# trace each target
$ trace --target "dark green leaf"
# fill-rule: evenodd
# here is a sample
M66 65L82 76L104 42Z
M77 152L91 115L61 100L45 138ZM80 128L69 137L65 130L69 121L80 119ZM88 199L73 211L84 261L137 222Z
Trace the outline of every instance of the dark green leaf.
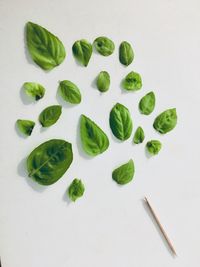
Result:
M87 66L91 57L92 53L92 46L87 40L83 39L81 40L79 40L74 43L72 49L74 56L77 60L80 63L85 66Z
M152 140L148 142L147 141L146 147L148 151L151 155L155 155L158 154L161 149L162 145L160 141L156 140Z
M75 179L74 179L70 185L68 190L68 194L70 199L75 202L77 199L83 196L85 189L84 185L81 180Z
M81 101L81 94L79 89L75 84L70 81L66 80L62 81L61 80L59 87L59 91L63 99L67 102L74 104L79 104Z
M24 120L18 119L17 122L17 126L20 132L27 136L30 136L32 132L35 125L35 122L34 122L30 120Z
M106 37L102 36L103 37L99 37L95 39L94 44L94 45L96 49L100 54L104 56L108 56L112 54L114 52L115 46L112 40Z
M144 131L143 131L142 127L138 127L136 131L135 132L133 142L136 144L142 143L145 137Z
M142 85L142 80L140 74L137 73L132 71L133 72L128 73L123 81L122 85L125 90L132 91L136 91L141 89Z
M175 127L177 123L177 115L176 110L174 107L173 109L169 109L163 112L159 115L157 117L154 122L153 126L156 130L162 134L164 134L170 131L175 128Z
M97 79L97 87L100 92L104 92L108 91L108 90L110 86L110 77L109 73L105 71L101 71L98 76Z
M152 113L155 107L155 101L156 103L155 94L152 92L147 93L144 97L143 96L139 103L139 109L142 114L148 115Z
M134 54L133 50L131 46L128 42L124 41L120 44L119 51L119 59L122 64L126 66L130 65L132 62L134 58Z
M40 99L44 96L45 92L45 89L41 84L33 82L25 82L23 85L24 90L25 88L25 93L29 96L35 99L36 101Z
M126 163L122 165L113 171L112 176L113 180L115 180L118 184L123 185L129 183L133 178L135 171L134 163L132 159Z
M54 106L50 106L46 108L41 112L39 116L39 120L42 126L44 127L48 127L56 123L60 116L62 112L62 107L59 105L52 105Z

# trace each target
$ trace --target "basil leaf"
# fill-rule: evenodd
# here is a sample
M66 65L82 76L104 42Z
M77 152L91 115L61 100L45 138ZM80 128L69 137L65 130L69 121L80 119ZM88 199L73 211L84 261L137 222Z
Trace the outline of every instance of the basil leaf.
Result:
M45 93L45 89L41 84L33 82L25 82L23 85L24 90L25 88L25 93L29 96L33 98L37 101L42 98L43 98L43 97Z
M95 156L104 152L109 146L109 140L107 136L100 127L87 117L85 115L81 115L80 130L81 139L83 148L86 153L92 156Z
M135 132L133 140L134 143L137 144L142 143L145 137L144 131L143 131L142 127L138 127Z
M133 178L135 171L134 163L132 159L126 163L122 165L113 171L112 175L112 179L118 183L118 184L123 185L129 183Z
M70 185L68 190L68 194L70 199L75 202L77 199L83 196L85 189L84 185L81 180L75 179L74 179Z
M132 72L128 73L122 83L122 85L125 90L132 91L136 91L141 89L142 85L142 80L140 74L139 74L135 72L131 71Z
M74 104L79 104L81 101L81 94L79 89L75 84L68 80L64 80L60 82L59 89L60 94L65 101Z
M26 23L26 37L28 50L34 62L38 65L43 69L46 70L50 70L57 66L61 64L65 58L66 54L65 49L61 41L57 37L41 26L31 22Z
M128 139L130 136L132 132L133 126L131 116L129 110L123 105L119 103L117 103L112 109L110 113L110 117L109 119L110 123L110 127L115 137L123 141Z
M124 41L120 44L119 51L119 59L121 63L122 64L126 66L130 65L132 62L134 58L134 53L132 48L130 44L131 43L129 43L125 41Z
M155 107L155 103L156 99L155 98L155 94L152 92L147 93L144 97L143 96L139 103L139 109L142 114L147 115L151 114L153 111Z
M108 90L110 86L110 77L109 73L105 71L101 71L98 76L97 79L97 87L100 92L104 92L108 91Z
M164 134L170 131L175 128L175 127L177 123L177 116L176 109L174 108L170 109L169 109L163 112L159 115L157 117L154 122L153 126L156 130L162 134Z
M17 123L17 126L20 132L25 135L28 136L30 136L32 132L35 125L35 122L34 122L30 120L24 120L18 119L16 123Z
M147 141L146 147L148 151L151 155L155 155L158 154L161 149L162 145L160 141L156 140L152 140L148 142Z
M92 46L87 40L83 39L81 40L79 40L74 43L72 49L74 56L77 60L80 63L86 67L88 64L92 54Z
M95 48L99 53L100 54L104 56L108 56L112 54L114 52L115 46L112 40L104 36L100 37L99 37L95 39L94 44Z
M59 105L52 105L54 106L50 106L46 108L41 112L39 116L39 120L42 126L44 127L48 127L56 123L60 116L62 112L62 107Z
M71 164L73 159L72 145L64 140L57 139L53 139L43 143L34 149L30 154L27 159L27 169L30 177L34 178L39 184L46 185L50 185L54 183L60 179L67 170Z

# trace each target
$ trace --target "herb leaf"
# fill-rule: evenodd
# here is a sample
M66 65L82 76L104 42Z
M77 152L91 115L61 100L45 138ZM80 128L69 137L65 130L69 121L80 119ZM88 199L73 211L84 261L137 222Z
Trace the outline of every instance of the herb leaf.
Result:
M64 140L57 139L53 139L43 143L34 149L30 154L27 159L27 168L29 175L29 177L33 177L39 184L46 185L50 185L54 183L61 178L66 171L70 166L73 159L72 145Z
M124 41L120 44L119 51L119 59L121 63L122 64L126 66L130 65L132 62L134 58L134 53L132 48L130 44L131 43L129 43L125 41Z
M142 80L140 74L132 71L129 73L128 73L122 83L122 85L125 90L132 91L140 90L142 86Z
M115 46L112 40L104 36L100 37L99 37L95 39L94 44L95 48L100 54L104 56L108 56L112 54L114 52Z
M60 116L62 112L62 107L59 105L52 105L54 106L50 106L46 108L41 112L39 116L39 120L42 126L44 127L48 127L56 123Z
M33 98L37 101L42 98L43 98L43 97L45 93L45 89L41 84L33 82L25 82L23 85L24 90L25 88L25 93L29 96Z
M101 71L98 76L97 79L97 87L100 92L104 92L108 91L108 90L110 86L110 77L109 73L105 71Z
M35 122L34 122L30 120L24 120L18 119L16 123L17 123L17 126L20 132L27 136L30 136L32 132L35 125Z
M143 96L139 103L139 109L142 114L147 115L151 114L153 111L155 107L155 103L156 101L154 92L150 91L152 92L147 93L144 97Z
M83 196L85 189L84 185L81 180L78 180L77 178L73 180L68 189L68 194L70 199L75 202L76 200L82 196Z
M59 65L62 63L66 56L65 49L61 41L57 37L41 26L31 22L26 23L26 37L28 50L34 62L39 65L42 69L46 70L50 70Z
M81 101L81 94L79 89L75 84L68 80L64 80L60 82L59 86L59 90L60 94L65 101L74 104L79 104Z
M112 175L112 179L118 183L118 184L123 185L129 183L133 178L135 171L134 163L132 159L126 163L122 165L113 171Z
M174 108L170 109L169 109L163 112L159 115L156 118L154 122L153 126L156 130L162 134L164 134L170 131L175 128L175 127L177 123L177 116L176 109Z
M112 109L110 113L110 117L109 119L110 123L110 127L115 137L123 141L128 139L130 136L132 132L133 126L131 116L129 110L123 105L119 103L117 103Z
M94 123L94 122L84 115L81 115L80 130L80 134L83 148L86 153L92 156L95 156L104 152L109 146L109 140L107 136L98 125Z
M77 60L80 63L86 67L88 64L92 54L92 46L87 40L83 39L81 40L79 40L74 43L72 49L74 56Z
M146 145L146 147L148 151L151 155L155 155L158 154L161 149L162 145L160 141L156 140L150 140L152 141L148 141Z
M143 131L142 127L138 127L135 132L134 136L133 141L135 144L139 144L142 143L145 137L144 130Z

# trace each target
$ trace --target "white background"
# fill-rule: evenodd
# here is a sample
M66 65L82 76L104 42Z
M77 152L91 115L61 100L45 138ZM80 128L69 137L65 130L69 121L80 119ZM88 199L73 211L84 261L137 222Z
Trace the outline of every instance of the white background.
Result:
M56 1L50 0L0 0L0 104L1 124L0 160L1 164L0 181L0 254L3 267L112 267L172 267L200 267L200 179L199 175L200 123L199 115L200 105L200 2L183 0L166 1L130 0L87 0L83 1L65 0ZM26 156L39 144L51 138L63 138L73 143L74 159L73 164L63 177L54 185L47 187L40 186L28 178L24 168ZM25 48L24 35L24 26L27 21L32 21L45 27L60 38L66 47L67 55L66 60L60 66L49 72L45 72L32 62ZM81 90L83 99L81 104L73 107L63 103L63 113L59 121L48 129L42 130L38 122L31 137L25 138L20 137L15 128L15 121L19 118L37 120L39 113L48 105L62 103L56 96L58 80L68 79L76 83ZM139 124L144 127L147 139L160 139L164 147L158 156L149 159L145 152L145 143L137 146L132 144L132 138L121 144L112 136L108 123L109 111L116 102L123 103L130 109L134 123L134 131ZM108 134L110 141L110 148L101 155L91 159L84 154L80 145L77 128L79 117L83 113L94 120ZM109 57L103 57L94 53L87 68L77 65L72 55L71 48L75 40L85 38L91 41L102 35L110 37L116 44L115 53ZM178 114L178 124L175 130L164 136L157 134L152 127L153 120L157 114L170 107L176 107ZM177 250L178 258L172 257L144 206L142 200L144 196L148 197ZM112 180L111 175L113 169L131 158L135 160L136 170L134 181L121 188ZM30 103L25 97L21 88L24 81L36 81L46 86L46 96L37 103ZM143 89L135 93L124 93L120 87L121 80L131 70L141 73L143 80ZM154 90L157 100L156 108L150 116L139 115L137 104L140 98L150 90ZM135 53L135 60L129 67L123 67L118 60L118 46L123 39L132 43ZM66 195L66 189L75 177L81 178L86 186L85 196L75 203L70 203ZM94 80L100 70L108 70L111 76L111 87L109 92L101 95L94 86Z

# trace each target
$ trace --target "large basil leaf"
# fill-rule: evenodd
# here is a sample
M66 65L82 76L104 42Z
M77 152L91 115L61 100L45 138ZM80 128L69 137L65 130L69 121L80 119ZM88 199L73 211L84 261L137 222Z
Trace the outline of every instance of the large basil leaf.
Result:
M150 140L152 141L148 141L146 145L146 147L148 151L151 155L157 155L161 149L162 147L162 145L160 141L156 140Z
M115 46L112 40L104 36L100 37L99 37L95 39L94 44L95 48L100 54L104 56L108 56L112 54L114 52Z
M130 44L131 43L129 43L125 41L124 41L120 44L119 51L119 59L122 64L126 66L130 65L132 62L134 58L134 53L132 48Z
M132 159L126 163L122 165L113 171L112 175L112 179L118 183L118 184L123 185L129 183L133 178L135 171L134 163Z
M177 116L176 109L174 108L170 109L169 109L163 112L159 115L156 118L154 122L153 126L156 130L162 134L164 134L170 131L175 128L175 127L177 123Z
M100 92L104 92L108 91L108 90L110 86L110 76L108 72L106 71L102 71L98 74L97 81L97 87Z
M54 183L61 178L66 171L69 167L73 159L72 145L64 140L57 139L53 139L43 143L33 150L30 154L27 159L27 169L30 177L34 178L39 184L46 185L50 185Z
M20 132L25 135L28 136L30 136L32 132L35 125L35 122L34 122L30 120L24 120L18 119L17 122L17 126Z
M25 88L25 93L29 96L33 98L37 101L43 97L45 93L45 89L41 84L33 82L25 82L23 85L24 90Z
M142 114L148 115L152 113L155 107L155 103L156 101L154 92L150 92L148 93L143 97L142 98L139 103L139 109Z
M81 40L79 40L74 43L72 49L74 56L77 60L80 63L86 67L88 64L92 54L92 46L87 40L83 39Z
M59 86L59 90L60 94L65 101L74 104L79 104L81 101L81 94L79 89L75 84L68 80L64 80L60 82Z
M61 41L57 37L41 26L31 22L28 22L26 26L26 32L27 46L30 54L35 63L45 70L50 70L59 65L62 63L66 56L65 49Z
M81 115L80 130L81 139L83 148L86 153L92 156L95 156L104 152L109 146L109 140L107 136L99 126L87 117L85 115Z
M59 105L52 105L54 106L50 106L46 108L41 112L39 116L39 120L42 126L44 127L48 127L56 123L60 116L62 112L62 107Z
M73 180L68 189L68 194L70 199L75 202L77 199L83 196L85 189L84 185L81 180L80 180L76 178L76 179Z
M138 127L135 132L134 136L133 141L135 144L139 144L142 143L145 137L144 130L143 131L142 127Z
M123 105L119 103L117 103L112 109L110 113L110 119L109 117L110 125L111 129L116 138L117 138L123 141L128 139L130 136L132 132L133 126L131 116L129 110Z
M125 90L132 91L136 91L141 89L142 85L142 80L140 74L132 71L129 73L128 73L122 83L122 85Z

